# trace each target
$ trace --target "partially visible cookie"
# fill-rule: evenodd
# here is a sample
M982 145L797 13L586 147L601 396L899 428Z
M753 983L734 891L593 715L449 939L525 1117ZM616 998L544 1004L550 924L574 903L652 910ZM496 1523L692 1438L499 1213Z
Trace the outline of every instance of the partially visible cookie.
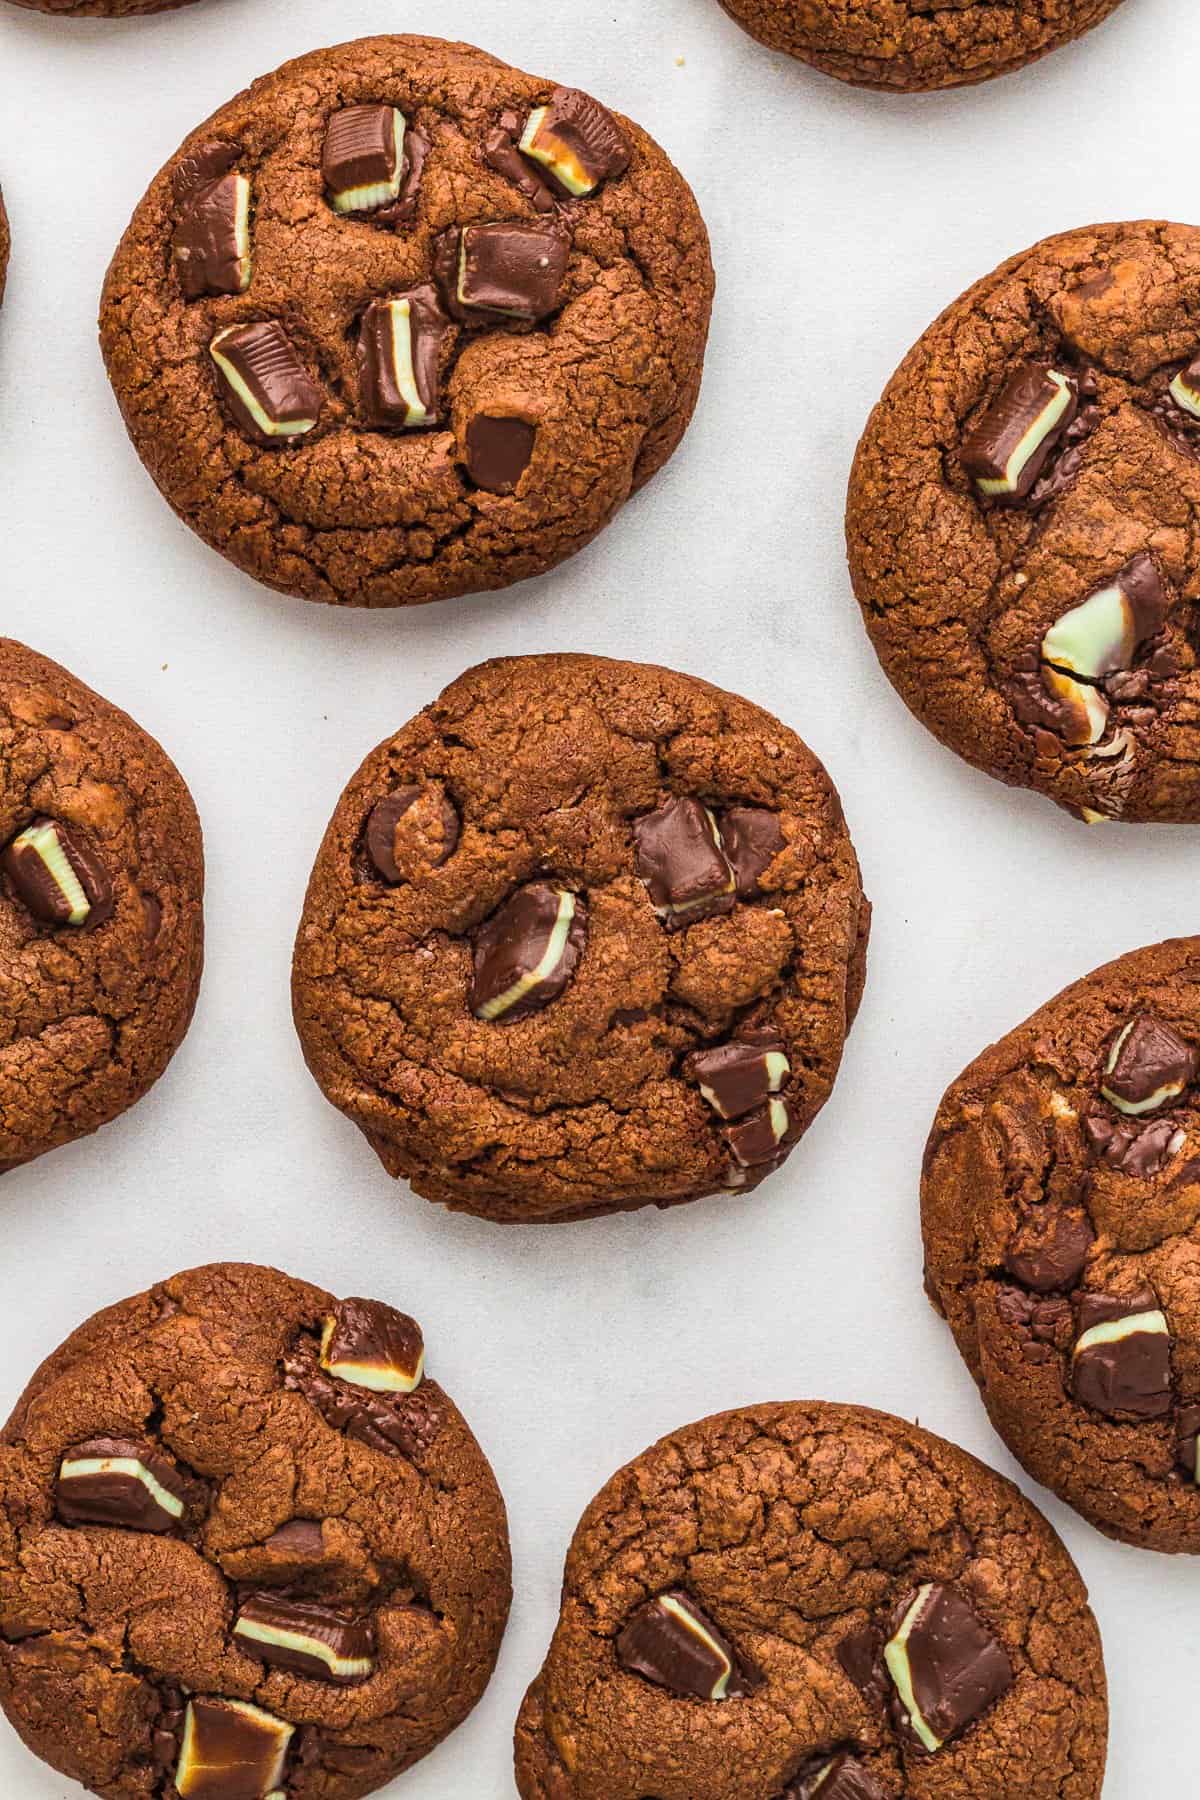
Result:
M133 443L170 504L203 539L261 582L309 600L391 607L503 586L550 568L586 544L677 447L697 399L713 290L706 231L688 186L647 133L586 95L519 72L474 48L429 38L392 36L317 51L258 81L194 132L151 185L120 244L105 284L99 325L107 367Z
M10 228L1 190L0 192L0 304L3 301L10 250Z
M188 789L160 746L127 716L56 664L11 640L0 640L0 1168L9 1168L95 1130L136 1102L162 1073L188 1027L197 994L202 962L203 855L199 822Z
M10 0L14 4L60 17L79 17L100 16L125 17L178 9L190 0Z
M358 1800L433 1749L473 1708L490 1677L507 1617L511 1577L504 1506L487 1461L453 1402L426 1372L418 1323L377 1300L340 1299L268 1268L218 1263L177 1276L88 1320L38 1370L0 1437L0 1703L31 1751L107 1800L212 1800L288 1794L300 1800Z
M1110 14L1121 0L949 0L935 7L918 0L721 0L727 11L753 36L840 79L866 87L907 91L950 88L1008 73L1077 38Z
M869 911L837 794L823 767L795 734L756 706L696 679L649 666L577 654L497 660L470 671L366 760L337 804L311 878L294 954L294 1014L306 1058L325 1095L361 1129L387 1169L430 1199L500 1221L543 1221L750 1189L784 1159L828 1098L863 986Z
M1200 821L1200 760L1193 720L1200 697L1200 617L1196 605L1200 553L1190 520L1200 504L1200 228L1141 221L1091 227L1050 238L1002 265L949 307L907 356L866 425L850 481L846 529L851 572L868 631L888 675L919 719L961 756L1006 783L1033 788L1085 820Z
M756 1406L706 1419L668 1436L616 1474L586 1510L567 1556L559 1622L543 1668L525 1698L516 1729L516 1777L522 1800L882 1800L919 1795L974 1800L1097 1800L1106 1762L1107 1706L1102 1649L1081 1578L1052 1528L1014 1486L960 1450L911 1424L866 1408L813 1402Z
M1191 937L1136 951L1074 983L970 1065L947 1092L939 1108L926 1151L922 1203L928 1290L977 1381L995 1427L1030 1473L1108 1535L1152 1549L1200 1553L1200 970L1200 938Z

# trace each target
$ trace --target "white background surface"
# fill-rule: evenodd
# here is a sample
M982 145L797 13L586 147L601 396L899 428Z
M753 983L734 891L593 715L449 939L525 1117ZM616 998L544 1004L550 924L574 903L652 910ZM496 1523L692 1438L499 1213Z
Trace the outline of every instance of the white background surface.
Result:
M0 5L0 167L15 243L0 340L0 628L62 661L160 737L192 786L207 834L208 966L192 1032L162 1082L123 1122L4 1178L0 1222L0 1417L42 1355L93 1310L186 1265L227 1257L271 1261L341 1292L377 1292L423 1319L433 1371L461 1403L494 1463L511 1511L517 1597L497 1676L468 1724L389 1792L415 1800L511 1797L511 1722L551 1634L564 1549L582 1507L612 1471L663 1432L721 1407L770 1398L841 1397L915 1417L1018 1478L921 1286L915 1188L923 1139L942 1088L970 1057L1059 988L1113 954L1197 926L1197 835L1184 828L1082 828L1035 796L1010 792L963 766L915 725L878 671L849 590L840 536L845 475L868 408L911 340L972 279L1048 232L1098 220L1152 215L1198 221L1195 84L1200 18L1191 0L1130 0L1096 33L1023 74L955 95L900 99L847 89L750 43L709 0L606 0L570 10L523 0L209 0L154 20L66 23ZM374 30L405 29L462 36L513 62L588 89L645 124L691 179L712 233L719 292L701 407L682 451L591 548L549 577L497 595L373 617L311 606L262 591L192 537L161 502L128 446L95 349L95 304L106 262L145 184L190 128L247 81L294 54ZM481 657L576 648L659 661L713 678L774 710L823 756L841 790L876 912L867 995L833 1099L786 1170L753 1196L566 1227L506 1229L444 1214L389 1182L356 1132L325 1104L305 1071L290 1022L288 963L308 869L337 794L366 751ZM1194 1770L1200 1567L1114 1546L1036 1490L1085 1572L1105 1638L1114 1712L1107 1800L1152 1800ZM38 1800L80 1791L34 1763L0 1720L0 1794Z

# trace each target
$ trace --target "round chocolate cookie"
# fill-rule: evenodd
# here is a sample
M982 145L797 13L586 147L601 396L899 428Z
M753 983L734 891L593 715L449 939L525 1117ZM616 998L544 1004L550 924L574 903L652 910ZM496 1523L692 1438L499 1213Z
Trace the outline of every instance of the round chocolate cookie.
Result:
M851 571L868 630L890 679L919 718L959 755L1007 783L1034 788L1085 819L1200 821L1200 765L1192 719L1200 698L1200 618L1195 605L1200 563L1190 510L1200 504L1200 229L1152 222L1099 226L1051 238L1005 264L950 307L910 352L874 411L858 450L850 483L847 529Z
M293 988L296 1023L309 1067L328 1098L362 1129L387 1170L428 1198L496 1220L539 1222L749 1189L783 1160L828 1097L863 986L869 912L836 792L821 765L794 734L758 707L684 674L580 654L494 660L461 676L435 703L367 757L340 800L315 863L296 944Z
M968 1067L941 1102L927 1149L922 1194L928 1292L948 1321L996 1428L1029 1472L1110 1536L1153 1549L1200 1553L1200 938L1189 937L1131 953L1070 986Z
M0 787L0 1171L96 1130L137 1101L161 1074L184 1036L194 1007L202 965L203 856L200 827L189 792L161 747L129 718L56 664L11 640L0 640L0 742L4 751Z
M189 0L11 0L12 4L61 17L79 18L88 17L125 17L174 10L186 4Z
M505 585L547 570L584 545L673 453L696 401L713 290L707 236L689 188L647 134L585 95L518 72L473 48L426 38L393 36L318 51L257 82L197 130L152 184L116 253L103 293L100 334L110 376L135 447L174 509L210 544L267 585L316 601L392 607Z
M949 88L977 82L1015 70L1079 36L1108 16L1121 0L950 0L932 8L925 0L721 0L727 12L754 37L847 82L873 88L906 91Z
M615 1475L586 1510L567 1556L560 1618L545 1664L526 1696L516 1728L516 1783L524 1800L899 1800L902 1795L968 1800L1096 1800L1106 1761L1107 1707L1102 1649L1081 1578L1052 1528L1014 1486L960 1450L913 1425L870 1409L813 1402L757 1406L712 1417L668 1436Z
M424 1372L424 1342L416 1321L375 1300L341 1300L271 1269L220 1263L183 1274L91 1318L39 1369L0 1437L0 1704L28 1746L57 1770L112 1800L290 1797L294 1800L358 1800L433 1749L475 1706L491 1674L510 1606L510 1566L504 1506L487 1460L451 1400Z

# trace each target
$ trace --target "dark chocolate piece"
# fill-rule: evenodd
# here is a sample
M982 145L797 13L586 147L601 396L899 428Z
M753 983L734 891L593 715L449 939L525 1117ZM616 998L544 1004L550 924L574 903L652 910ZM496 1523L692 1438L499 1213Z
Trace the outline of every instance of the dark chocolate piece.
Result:
M1132 1120L1114 1120L1104 1115L1087 1116L1083 1122L1083 1130L1093 1155L1106 1166L1134 1178L1149 1179L1161 1172L1186 1141L1186 1134L1174 1119L1161 1119L1140 1125Z
M1168 1322L1152 1290L1146 1289L1127 1298L1087 1292L1079 1297L1076 1310L1077 1334L1072 1357L1072 1390L1077 1401L1107 1416L1163 1417L1172 1410L1171 1340Z
M1013 1679L1012 1666L1006 1650L959 1590L941 1582L927 1583L906 1597L896 1610L884 1655L895 1690L894 1712L900 1732L931 1754L959 1735L1010 1689Z
M657 810L633 820L632 831L637 872L648 891L656 912L668 930L680 929L703 918L732 911L735 901L736 878L723 851L720 831L712 812L693 797L673 797Z
M250 181L241 173L229 172L195 190L186 204L173 237L172 253L184 297L189 300L215 294L240 294L249 287L252 273L249 224Z
M330 117L322 149L322 175L333 209L340 213L373 212L397 200L403 179L406 126L403 114L392 106L367 104L343 108Z
M237 146L224 140L215 140L197 148L180 159L172 175L172 186L176 202L182 206L194 192L219 178L235 167L241 154Z
M405 786L377 801L367 819L366 846L373 865L386 882L395 884L412 879L422 871L442 865L456 850L460 833L459 814L439 783Z
M491 492L506 494L514 491L532 458L537 427L517 417L480 414L472 418L467 428L466 449L466 467L476 486Z
M688 1062L689 1073L700 1086L703 1097L724 1120L736 1119L764 1105L781 1090L790 1072L790 1065L783 1039L773 1032L761 1031L693 1054Z
M209 346L222 391L237 422L245 433L263 447L274 447L282 442L310 431L316 424L322 405L322 394L298 356L290 338L278 321L270 320L226 328L215 335Z
M474 977L469 1004L476 1017L487 1021L520 1019L542 1009L564 991L574 972L586 942L586 909L580 896L544 883L534 883L516 892L493 916L478 934L474 954Z
M174 1776L175 1789L182 1800L264 1800L281 1792L288 1749L295 1727L250 1703L222 1698L193 1696L187 1703L179 1757Z
M720 827L725 856L734 872L739 896L746 899L754 898L759 892L759 878L786 843L778 815L766 809L753 807L732 807L721 814Z
M724 1139L736 1164L745 1170L771 1163L778 1157L794 1125L794 1117L788 1102L781 1097L773 1097L762 1107L725 1129Z
M780 1800L889 1800L888 1793L858 1759L845 1751L832 1756L824 1756L813 1761L786 1790Z
M874 1626L866 1625L851 1632L837 1644L836 1653L839 1665L870 1705L880 1707L886 1703L889 1693L888 1681L883 1658L883 1636Z
M124 1438L98 1437L75 1444L63 1454L55 1484L55 1507L58 1518L67 1524L94 1524L126 1528L151 1533L167 1533L181 1526L195 1501L196 1487L166 1456L138 1441Z
M466 226L443 235L435 256L436 271L451 314L475 322L511 319L532 323L550 314L557 306L570 252L569 237L559 226L500 222Z
M548 104L532 111L520 141L521 153L542 167L563 192L574 199L592 194L602 182L626 171L631 158L630 146L615 119L601 104L579 90L556 87Z
M243 1650L267 1663L344 1687L369 1679L374 1670L374 1635L369 1622L315 1601L264 1591L250 1595L239 1607L231 1635Z
M379 1301L350 1296L337 1303L335 1312L326 1319L321 1339L319 1358L321 1368L335 1378L375 1392L408 1394L421 1384L424 1368L424 1344L422 1330L414 1319Z
M1178 1464L1192 1482L1200 1485L1200 1405L1190 1405L1180 1408L1176 1420L1176 1455Z
M680 1695L717 1701L749 1693L750 1683L727 1639L687 1592L676 1588L638 1606L616 1639L616 1657L622 1668Z
M960 460L981 494L990 498L1019 502L1029 494L1055 446L1059 443L1073 419L1079 403L1076 379L1043 363L1027 363L1015 371L960 446Z
M55 926L96 926L109 918L113 910L113 883L102 861L74 831L58 821L40 816L15 836L0 856L0 863L18 897L38 921Z
M381 428L408 429L436 424L442 416L439 401L439 380L443 347L453 327L431 282L389 299L373 302L362 316L358 341L360 411L366 423Z
M490 131L485 142L484 159L491 168L511 182L540 213L552 213L557 204L555 192L531 163L521 156L516 143L521 130L520 120L515 112L507 111L500 116L497 127Z
M1011 1275L1025 1287L1042 1294L1072 1289L1082 1274L1096 1234L1082 1208L1046 1204L1028 1215L1006 1248L1003 1265Z
M1122 1112L1136 1117L1176 1099L1196 1077L1198 1065L1197 1048L1179 1035L1171 1026L1149 1012L1139 1013L1124 1026L1113 1041L1105 1065L1101 1094Z
M320 1521L303 1518L296 1518L286 1522L274 1531L266 1541L264 1548L279 1554L297 1558L312 1559L321 1557L324 1552L323 1528Z

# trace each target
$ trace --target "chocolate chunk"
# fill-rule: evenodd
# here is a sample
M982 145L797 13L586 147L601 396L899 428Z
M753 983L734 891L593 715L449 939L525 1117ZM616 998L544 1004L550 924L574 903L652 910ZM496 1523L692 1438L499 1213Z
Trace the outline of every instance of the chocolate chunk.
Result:
M1025 1219L1005 1251L1004 1266L1022 1285L1038 1293L1068 1290L1076 1284L1083 1272L1096 1234L1082 1208L1050 1204L1039 1208Z
M359 392L361 413L366 423L383 428L408 429L434 424L440 419L439 384L442 351L452 326L430 282L390 299L373 302L363 314L358 339Z
M124 1438L98 1437L73 1445L61 1460L55 1485L55 1505L58 1518L67 1524L95 1524L127 1528L152 1533L166 1533L182 1525L197 1488L169 1459L143 1444Z
M1200 1405L1190 1405L1179 1409L1176 1421L1176 1454L1178 1465L1192 1481L1200 1485Z
M1042 665L1035 650L1021 657L1004 689L1016 716L1025 726L1052 733L1070 747L1087 745L1100 740L1106 727L1109 709L1103 695Z
M616 1655L621 1667L677 1694L718 1702L750 1692L750 1683L729 1642L689 1594L677 1588L644 1603L633 1613L615 1641Z
M477 487L504 495L513 492L532 458L537 428L521 418L481 414L472 418L467 428L466 449L466 467Z
M1175 376L1170 384L1168 391L1171 397L1184 412L1194 418L1200 419L1200 353Z
M780 1800L890 1800L887 1792L861 1762L848 1753L843 1752L831 1757L825 1756L810 1764L785 1791Z
M790 1072L790 1064L782 1038L770 1031L762 1031L694 1054L688 1061L689 1072L699 1085L704 1099L725 1120L736 1119L764 1104L780 1092Z
M1072 377L1042 363L1027 363L1013 373L988 409L962 442L959 458L983 496L1017 502L1028 495L1052 452L1073 420L1078 404L1077 382Z
M491 223L467 226L443 235L436 252L436 271L450 310L455 316L476 322L509 319L534 322L548 315L557 305L570 251L570 239L560 228L537 224Z
M198 188L189 198L173 236L172 253L184 297L190 301L210 294L240 294L249 287L252 273L249 220L251 190L248 178L232 171Z
M56 926L95 926L110 918L113 908L112 880L100 859L74 831L58 821L39 816L11 841L0 856L0 863L18 897L37 921Z
M226 328L215 335L209 346L223 393L238 424L249 437L266 448L309 431L315 426L322 407L322 394L299 358L288 335L278 321L273 320Z
M537 882L516 892L480 931L474 948L474 977L469 1004L476 1017L487 1021L520 1019L542 1009L561 994L572 977L585 945L587 932L586 909L582 900L571 892Z
M1083 602L1061 615L1045 634L1041 646L1041 659L1056 670L1089 681L1099 681L1130 669L1140 648L1160 630L1170 609L1171 599L1150 556L1142 553L1125 565L1111 582L1093 591Z
M736 879L723 850L721 833L712 812L692 797L672 797L664 806L633 821L632 830L637 873L649 892L655 910L668 930L680 929L703 918L731 911L735 902Z
M181 1745L174 1778L175 1787L182 1800L267 1800L281 1791L288 1749L294 1726L247 1702L211 1697L193 1697L187 1704Z
M1102 1115L1091 1115L1084 1119L1083 1129L1092 1152L1107 1167L1139 1179L1149 1179L1161 1172L1186 1141L1186 1134L1173 1119L1164 1119L1140 1125L1128 1120L1115 1121Z
M778 815L766 809L749 807L734 807L726 810L721 817L720 827L724 853L735 875L738 895L749 900L757 895L759 878L786 843Z
M248 1597L240 1606L233 1627L233 1637L240 1647L268 1664L325 1680L337 1686L350 1686L369 1678L374 1670L374 1637L369 1623L315 1601L292 1598L271 1592L259 1592Z
M286 1556L305 1559L320 1558L324 1552L323 1528L320 1521L302 1518L296 1518L288 1521L271 1534L264 1545L266 1549Z
M319 1358L321 1368L338 1379L375 1392L408 1394L421 1384L424 1367L424 1344L421 1328L413 1318L377 1301L352 1296L339 1302L335 1312L324 1321Z
M418 875L447 861L457 848L461 823L456 809L438 782L406 786L377 801L367 819L366 848L373 864L385 881L394 884L413 879Z
M896 1690L895 1712L899 1729L929 1753L935 1753L972 1723L1009 1690L1014 1676L1008 1654L989 1628L978 1617L964 1595L953 1587L936 1582L924 1584L901 1603L894 1616L892 1632L884 1651L886 1665Z
M765 1106L725 1129L724 1138L736 1164L745 1170L775 1161L793 1126L794 1118L787 1100L774 1096Z
M1143 1418L1161 1417L1171 1411L1171 1340L1168 1322L1151 1290L1146 1289L1132 1296L1122 1297L1091 1293L1080 1296L1077 1307L1077 1335L1072 1358L1072 1390L1077 1400L1106 1416L1132 1415Z
M224 175L236 166L241 154L237 146L224 140L216 140L199 147L179 160L172 175L172 186L176 202L182 206L193 193Z
M403 1456L418 1464L440 1431L444 1416L439 1399L426 1380L410 1394L381 1394L347 1384L323 1372L310 1345L300 1345L284 1358L283 1387L301 1395L331 1427L383 1454Z
M341 214L372 212L398 200L404 172L406 121L399 109L385 105L357 105L340 110L329 119L322 152L322 174L332 209Z
M484 158L489 166L512 183L539 212L552 213L557 205L555 192L532 165L522 157L516 146L516 140L521 128L518 116L511 111L501 115L498 126L489 133L485 143Z
M520 152L543 167L559 187L572 198L591 195L603 181L625 172L631 159L631 148L612 115L594 99L577 89L556 88L549 104L532 111L520 141Z
M1139 1116L1178 1098L1197 1074L1198 1061L1196 1048L1155 1015L1145 1012L1136 1015L1115 1035L1105 1063L1101 1094L1123 1114Z
M849 1633L837 1646L836 1653L839 1665L870 1705L880 1707L886 1702L889 1690L883 1656L883 1636L874 1626L867 1625Z

